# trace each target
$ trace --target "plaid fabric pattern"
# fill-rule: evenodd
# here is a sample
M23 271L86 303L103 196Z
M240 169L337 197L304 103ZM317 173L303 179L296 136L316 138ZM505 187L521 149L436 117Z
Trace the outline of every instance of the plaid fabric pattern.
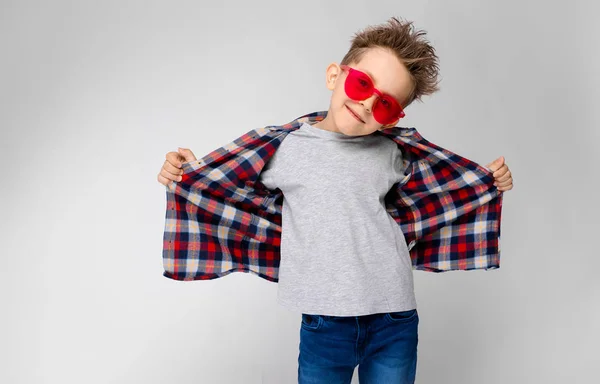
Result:
M280 258L282 202L284 197L280 189L268 190L258 179L262 169L288 134L306 122L310 124L323 120L328 111L319 111L304 115L282 126L268 126L251 130L228 144L209 153L201 159L184 163L182 181L170 183L166 188L167 203L163 242L163 276L181 281L214 279L235 272L252 273L269 281L277 282ZM495 187L492 173L489 169L426 140L415 128L395 127L373 133L384 135L395 141L404 154L405 177L394 185L385 198L386 210L398 224L405 236L414 269L432 272L499 268L502 192Z

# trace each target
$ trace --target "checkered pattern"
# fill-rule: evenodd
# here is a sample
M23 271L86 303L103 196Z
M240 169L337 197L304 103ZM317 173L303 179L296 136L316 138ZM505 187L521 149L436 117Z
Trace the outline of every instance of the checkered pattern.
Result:
M327 110L304 115L287 124L253 129L230 143L209 153L201 159L184 163L182 181L170 183L166 188L167 205L163 244L163 256L164 276L177 280L201 280L218 278L233 272L252 273L269 281L277 282L280 261L282 194L280 189L268 190L258 179L262 169L288 134L306 122L312 124L325 118ZM395 184L385 197L386 210L401 228L409 248L413 269L435 272L499 268L502 192L495 187L492 172L486 168L424 139L415 128L394 127L372 133L385 135L398 144L404 156L405 177Z

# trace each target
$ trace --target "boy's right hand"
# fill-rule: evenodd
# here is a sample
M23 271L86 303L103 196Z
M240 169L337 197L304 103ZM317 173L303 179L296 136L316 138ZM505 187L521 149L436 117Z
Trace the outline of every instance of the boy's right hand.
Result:
M191 150L186 148L178 148L178 152L168 152L166 155L166 159L161 170L160 171L157 178L160 183L166 186L173 181L181 181L181 175L183 174L182 165L185 162L197 160Z

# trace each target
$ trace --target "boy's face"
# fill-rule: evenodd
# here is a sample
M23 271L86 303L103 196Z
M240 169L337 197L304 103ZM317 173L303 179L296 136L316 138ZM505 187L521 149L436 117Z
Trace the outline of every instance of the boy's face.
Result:
M398 121L384 126L374 119L372 111L373 104L378 97L375 93L365 100L357 101L350 99L345 91L344 84L349 71L343 70L337 63L333 63L328 66L326 74L326 82L327 88L333 91L327 116L322 122L315 124L325 129L345 134L351 136L367 135L375 131L395 126ZM375 88L394 97L403 108L413 86L409 71L404 66L391 52L382 48L371 48L358 63L349 63L349 67L359 70L370 76L374 84ZM350 109L359 116L361 121L354 117Z

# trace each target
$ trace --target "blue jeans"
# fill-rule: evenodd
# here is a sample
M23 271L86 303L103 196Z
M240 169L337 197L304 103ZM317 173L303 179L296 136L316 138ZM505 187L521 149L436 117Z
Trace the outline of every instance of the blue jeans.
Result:
M298 384L350 384L355 368L358 364L358 376L360 384L402 384L415 382L417 359L418 329L419 317L416 309L406 311L379 313L370 315L343 317L312 314L302 314L298 363Z

